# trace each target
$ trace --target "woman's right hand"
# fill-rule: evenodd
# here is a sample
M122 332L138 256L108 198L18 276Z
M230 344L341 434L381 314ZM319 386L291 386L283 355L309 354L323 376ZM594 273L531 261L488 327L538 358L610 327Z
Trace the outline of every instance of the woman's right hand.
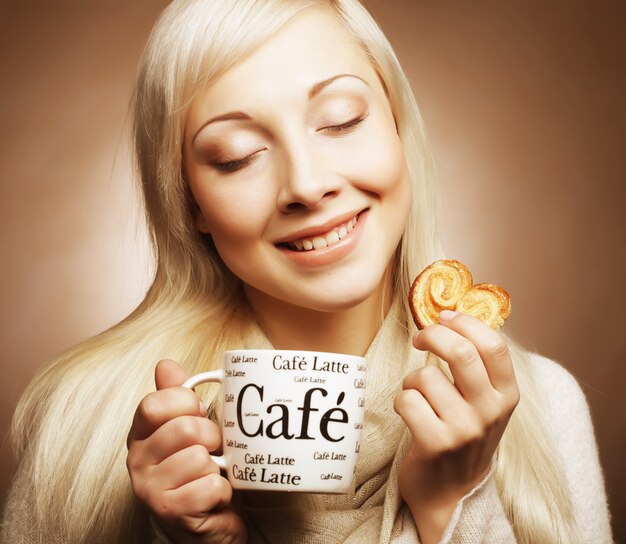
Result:
M154 519L170 539L177 544L192 543L245 543L247 538L246 527L239 515L231 508L232 488L208 453L217 450L221 447L221 429L206 417L207 412L194 392L180 386L189 377L178 364L169 359L158 362L155 371L156 391L144 396L137 408L127 441L128 450L127 465L135 497L148 507Z

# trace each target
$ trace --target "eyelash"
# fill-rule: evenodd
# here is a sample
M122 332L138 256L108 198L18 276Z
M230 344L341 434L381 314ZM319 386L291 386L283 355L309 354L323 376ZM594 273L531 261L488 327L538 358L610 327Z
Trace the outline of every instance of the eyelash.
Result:
M248 164L256 154L254 154L245 158L235 161L228 162L222 163L214 163L213 166L218 170L227 173L233 172Z
M321 130L326 130L330 132L342 132L349 129L354 127L361 123L365 119L365 115L364 117L359 117L340 125L333 126L327 127Z
M225 173L230 173L238 170L250 163L256 155L256 153L239 160L221 163L213 163L213 165L216 169ZM334 133L340 133L355 127L363 121L367 116L359 117L340 125L325 127L323 130Z

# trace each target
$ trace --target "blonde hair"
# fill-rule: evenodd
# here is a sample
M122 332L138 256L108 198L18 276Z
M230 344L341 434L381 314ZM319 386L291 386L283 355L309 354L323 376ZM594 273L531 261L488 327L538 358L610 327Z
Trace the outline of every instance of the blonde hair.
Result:
M42 542L55 533L72 542L145 542L148 534L147 513L134 499L126 467L126 437L138 401L153 389L154 364L162 358L173 358L191 374L219 365L222 351L237 346L250 323L239 280L225 267L208 239L199 234L193 223L194 202L184 178L181 151L185 112L197 93L266 40L302 9L319 4L331 7L345 27L361 45L385 87L395 117L414 188L412 210L392 267L391 296L406 301L411 279L430 262L445 257L439 242L435 214L436 194L434 166L417 104L390 44L367 10L356 0L233 0L226 2L199 0L175 0L165 9L153 29L141 61L136 88L134 119L134 142L147 219L157 264L154 280L143 302L122 322L60 355L41 370L21 398L13 422L13 438L20 458L28 454L35 493L35 523ZM497 484L502 502L520 543L533 544L571 542L571 506L563 485L564 475L550 442L528 353L507 335L522 396L498 448ZM205 402L213 405L215 390L207 389ZM405 304L406 324L411 321Z

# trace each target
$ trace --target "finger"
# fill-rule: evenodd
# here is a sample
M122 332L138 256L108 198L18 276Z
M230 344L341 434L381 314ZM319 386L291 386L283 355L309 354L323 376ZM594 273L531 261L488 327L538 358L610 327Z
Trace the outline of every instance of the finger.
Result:
M232 488L228 481L218 473L211 473L193 480L180 487L171 490L167 492L169 496L168 500L175 504L178 511L186 515L198 514L211 512L211 518L214 514L212 510L230 505L232 497Z
M188 389L180 387L173 387L150 393L141 400L135 413L132 426L127 441L127 447L134 440L141 440L149 436L164 423L177 417L186 415L197 416L205 416L206 412L195 393Z
M160 488L167 490L175 489L184 485L194 480L210 474L219 474L221 471L204 446L197 444L176 452L160 463L154 470L153 477L158 479Z
M190 376L175 361L167 359L165 359L158 362L155 368L155 382L157 390L165 389L165 388L181 386Z
M429 442L438 442L445 432L445 424L439 419L426 399L420 392L414 389L408 389L399 393L394 400L394 409L403 420L410 432L417 447L422 451L426 451L429 446Z
M403 383L403 389L416 389L421 393L430 405L438 417L445 422L450 423L456 423L463 420L469 407L467 403L463 398L458 390L451 382L440 368L434 365L429 365L414 371L407 376Z
M470 401L481 396L488 390L492 389L484 364L476 348L472 342L457 332L443 325L434 324L427 327L414 336L413 343L416 348L422 350L428 350L448 363L456 387L465 399Z
M457 312L451 319L441 320L441 324L460 334L472 342L480 355L493 388L503 393L517 389L513 365L505 337L499 332L493 329L472 315Z
M181 416L168 421L162 425L144 441L137 441L138 448L142 448L146 465L157 465L176 452L196 444L202 445L210 452L218 451L221 446L221 431L218 425L205 417L191 416Z

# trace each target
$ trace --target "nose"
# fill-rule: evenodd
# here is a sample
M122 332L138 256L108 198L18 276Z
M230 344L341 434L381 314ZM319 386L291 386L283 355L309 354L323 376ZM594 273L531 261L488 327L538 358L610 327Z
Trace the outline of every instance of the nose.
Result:
M305 145L294 146L293 142L285 152L286 159L283 163L283 167L277 199L278 208L282 211L288 213L303 209L314 209L322 203L335 197L340 190L341 182L337 174L331 172L326 168L327 162L323 157L317 156Z

